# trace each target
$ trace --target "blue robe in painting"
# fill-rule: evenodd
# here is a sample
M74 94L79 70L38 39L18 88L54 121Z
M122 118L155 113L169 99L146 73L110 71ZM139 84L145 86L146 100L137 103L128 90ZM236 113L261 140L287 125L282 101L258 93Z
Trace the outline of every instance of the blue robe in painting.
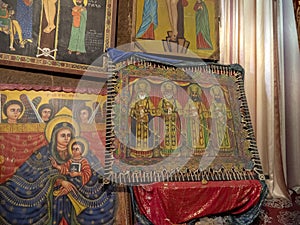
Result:
M51 156L49 147L45 146L31 155L31 156L16 172L11 178L4 183L0 185L0 210L1 214L0 219L0 224L15 224L19 225L26 224L59 224L63 217L65 222L70 225L77 224L114 224L115 195L112 185L104 185L101 180L101 166L99 160L90 151L86 157L90 164L92 171L92 175L90 180L86 185L82 186L81 179L77 177L73 178L61 175L58 170L54 169L51 164L49 158ZM77 189L76 195L70 194L58 197L55 197L55 192L60 188L55 186L56 178L62 178L69 181L75 185Z

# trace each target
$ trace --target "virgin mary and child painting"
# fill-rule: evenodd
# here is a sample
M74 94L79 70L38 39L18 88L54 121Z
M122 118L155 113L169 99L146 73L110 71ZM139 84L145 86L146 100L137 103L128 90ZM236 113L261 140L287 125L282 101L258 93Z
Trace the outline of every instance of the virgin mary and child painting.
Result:
M58 115L53 118L45 125L44 134L42 132L37 136L43 141L37 141L34 134L31 133L25 134L20 131L21 135L11 134L16 136L22 137L22 140L15 139L16 145L25 142L34 142L37 144L45 143L44 146L40 147L31 154L20 166L15 168L15 172L7 179L0 184L0 199L1 197L0 209L1 213L0 218L0 224L58 224L62 225L81 224L113 224L114 220L115 196L113 188L110 184L104 184L102 177L103 173L103 169L99 160L91 150L88 143L87 139L82 137L80 131L80 127L69 115ZM8 149L5 141L2 146L5 151L13 151L13 149ZM1 165L6 160L1 153ZM12 126L20 124L1 124L4 126ZM24 148L24 154L31 150ZM1 138L4 138L5 134L1 132ZM9 140L9 134L6 135ZM8 167L8 163L4 164Z

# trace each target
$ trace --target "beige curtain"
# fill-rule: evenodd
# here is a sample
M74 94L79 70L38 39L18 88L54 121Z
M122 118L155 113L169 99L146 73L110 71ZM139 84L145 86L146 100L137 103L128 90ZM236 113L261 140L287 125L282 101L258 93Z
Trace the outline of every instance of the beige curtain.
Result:
M291 90L289 82L295 79L299 83L299 64L300 64L295 23L285 18L287 9L291 15L290 17L294 18L292 0L220 0L221 4L220 45L220 63L227 64L238 63L245 68L245 88L251 117L256 137L264 172L269 178L267 182L271 196L289 198L288 187L293 186L300 185L299 176L297 181L295 177L297 172L299 172L299 166L295 161L300 160L298 147L300 138L299 131L300 122L296 115L299 110L299 104L295 105L296 101L299 103L299 88ZM285 24L289 24L289 33L285 32ZM298 160L293 159L292 165L289 158L298 156ZM288 57L293 61L286 62ZM287 98L292 97L289 95L293 95L293 100ZM287 43L290 48L288 52L287 48ZM290 179L296 181L291 183ZM291 126L297 127L294 130ZM295 112L291 112L296 108Z
M293 188L300 187L300 64L299 41L297 46L297 32L295 19L293 7L292 0L284 0L283 11L284 25L283 23L284 43L284 72L285 81L286 123L286 136L287 166L287 179L288 187Z

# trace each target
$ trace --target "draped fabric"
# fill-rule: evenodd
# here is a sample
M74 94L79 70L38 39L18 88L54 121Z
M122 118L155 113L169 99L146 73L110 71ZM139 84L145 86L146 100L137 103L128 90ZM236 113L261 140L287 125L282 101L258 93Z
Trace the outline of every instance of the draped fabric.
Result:
M16 169L25 161L29 158L32 153L43 146L46 145L46 141L44 137L44 133L42 131L43 125L31 125L33 129L36 128L36 132L24 133L20 132L23 129L19 129L18 133L12 133L13 129L23 128L26 126L19 125L1 124L0 129L0 134L1 150L0 155L1 155L0 159L1 163L1 172L0 183L2 183L14 174ZM40 132L37 131L40 130Z
M287 163L286 167L287 173L287 179L288 187L300 187L300 175L299 177L300 166L299 162L300 156L299 145L300 147L300 120L299 116L300 112L300 97L299 89L300 83L299 77L300 65L299 43L297 49L297 37L292 6L291 0L289 1L284 1L283 10L283 16L284 20L283 29L284 39L283 37L284 51L284 77L285 81L284 86L285 106L286 120L286 153L287 157L286 159ZM299 20L299 7L298 9L298 22ZM300 36L299 32L298 35Z
M115 73L108 81L108 97L107 130L106 141L110 154L106 159L105 174L116 182L133 184L130 188L134 213L137 224L192 224L200 218L207 216L221 215L229 219L231 224L244 225L251 224L257 216L267 193L266 187L250 119L244 89L244 69L239 65L226 65L210 63L203 64L196 62L173 60L144 53L125 52L109 48L108 53L113 63L117 63ZM143 138L148 139L147 129L151 129L162 137L161 145L153 148L151 154L132 155L133 145L128 145L127 118L132 115L132 109L142 112L141 118L148 118L154 116L161 116L162 107L161 100L165 99L164 89L173 90L173 85L177 88L171 97L166 98L178 101L170 104L185 116L180 118L182 126L178 126L174 118L171 125L166 120L160 124L170 127L175 126L181 134L182 145L170 140L169 136L160 134L160 127L153 129L151 123L147 121ZM190 117L197 105L200 114L207 122L192 121L195 125L209 131L209 142L205 139L205 135L192 127ZM146 97L138 99L139 107L128 107L136 104L140 84L144 84ZM248 169L243 171L253 171L254 177L244 176L236 171L246 166ZM168 155L164 150L169 148L171 141L180 151L175 151ZM206 165L203 160L206 156L213 156L214 160L209 162L209 170L203 169ZM170 105L167 112L169 118L173 118L173 109ZM133 139L138 140L142 132L134 132ZM174 128L172 135L175 140L177 129ZM222 121L221 115L226 115L226 122ZM198 89L202 91L201 100L199 92L195 98ZM170 65L181 66L181 68L174 68ZM201 110L211 112L206 115ZM214 152L216 145L220 151ZM194 94L188 96L184 93ZM202 104L198 104L197 98ZM164 130L166 134L171 132ZM169 142L168 146L163 144Z
M243 181L226 181L228 182L213 181L203 185L199 182L165 182L155 183L150 185L134 186L132 190L134 202L138 207L135 212L138 216L138 221L146 225L148 220L155 224L165 225L174 224L180 224L188 222L200 217L216 215L229 212L232 217L232 224L241 224L243 225L250 224L257 215L263 198L266 194L265 184L260 183L258 180L245 180Z
M246 0L222 0L222 10L220 34L220 62L225 64L228 63L239 63L245 70L245 89L249 105L250 114L254 128L263 167L264 173L269 176L268 184L271 195L275 197L283 197L290 198L286 187L300 185L300 178L295 176L300 166L295 162L300 158L297 146L299 146L299 128L300 124L297 116L299 112L299 89L297 83L299 83L299 79L296 75L299 71L299 48L297 42L297 36L293 10L292 0L285 1L281 0L276 1L268 0L261 1L257 0L250 1Z

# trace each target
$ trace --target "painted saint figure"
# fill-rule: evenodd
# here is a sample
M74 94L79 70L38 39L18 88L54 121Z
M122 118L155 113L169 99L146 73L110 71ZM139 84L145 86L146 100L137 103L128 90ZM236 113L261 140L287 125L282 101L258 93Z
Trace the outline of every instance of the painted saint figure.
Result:
M206 4L204 0L197 0L194 6L195 14L196 34L196 43L197 49L212 49L213 47L210 35L210 27L208 10Z
M55 24L56 10L57 12L56 5L57 0L41 0L43 1L43 5L46 21L47 19L47 25L43 30L43 32L48 33L52 32L56 27Z
M215 135L215 138L212 140L217 140L217 147L223 150L229 149L231 145L230 138L228 130L228 120L232 118L232 116L230 110L227 110L225 98L225 96L220 86L213 86L210 90L211 95L213 98L210 108L212 120L212 135Z
M33 0L19 0L17 1L16 12L16 19L19 23L22 29L22 30L23 39L24 45L27 41L32 42L32 36L33 16Z
M167 5L169 20L171 28L172 33L171 36L171 40L176 40L178 35L178 10L177 5L179 1L180 0L165 0Z
M142 22L136 35L137 38L145 39L149 39L154 40L155 38L154 31L158 25L158 21L157 10L158 5L157 0L145 0L144 2L143 11Z
M1 210L0 221L4 224L61 224L65 225L78 224L114 224L114 219L115 197L111 185L106 186L98 180L103 170L98 159L90 150L85 156L91 166L91 175L88 182L83 186L80 177L60 173L57 169L53 168L49 159L52 158L59 164L64 164L71 158L68 149L71 140L79 135L79 125L69 116L64 115L55 117L48 122L45 128L45 137L48 142L45 146L33 152L29 159L18 168L12 177L0 185L0 212Z
M88 2L88 0L73 0L75 6L72 9L72 13L73 19L70 38L69 42L68 51L69 54L72 54L72 52L76 52L76 55L80 55L82 53L86 53L85 42L86 23L87 21L87 11L86 7Z
M12 18L15 13L16 12L12 9L8 9L8 4L2 1L0 1L0 31L4 32L4 33L9 35L9 48L12 52L16 50L14 46L15 42L15 38L16 40L18 37L19 42L19 46L20 48L24 48L24 42L22 33L22 29L18 21L17 20Z
M175 84L171 82L164 82L161 86L161 91L164 97L159 101L157 111L157 116L162 116L164 123L160 133L165 137L161 143L161 156L167 156L171 154L179 147L180 143L181 124L180 117L182 113L182 107L178 100L176 99L175 95L177 91Z
M184 108L186 118L187 134L187 142L188 146L194 150L194 155L198 155L204 152L207 146L209 134L208 122L208 118L209 114L207 109L204 103L204 99L202 97L202 92L201 87L197 84L191 84L188 88L189 98L187 103Z
M135 85L135 91L137 96L137 100L132 103L130 108L131 126L131 151L130 156L135 157L152 157L153 153L154 138L153 127L151 119L155 116L156 111L154 105L149 96L151 87L148 81L143 79L139 79Z
M173 41L178 41L178 39L184 39L184 6L185 8L188 4L188 1L186 0L165 0L167 6L169 21L170 22L171 32L169 33L168 31L168 37L170 37L170 40Z
M91 170L90 165L88 161L84 156L85 156L88 150L88 144L86 140L82 138L78 137L77 137L70 141L69 148L69 152L71 156L71 159L66 162L66 163L59 165L53 157L50 158L52 166L60 171L61 174L65 175L69 175L72 177L80 177L81 179L82 185L84 185L90 180L91 174Z

